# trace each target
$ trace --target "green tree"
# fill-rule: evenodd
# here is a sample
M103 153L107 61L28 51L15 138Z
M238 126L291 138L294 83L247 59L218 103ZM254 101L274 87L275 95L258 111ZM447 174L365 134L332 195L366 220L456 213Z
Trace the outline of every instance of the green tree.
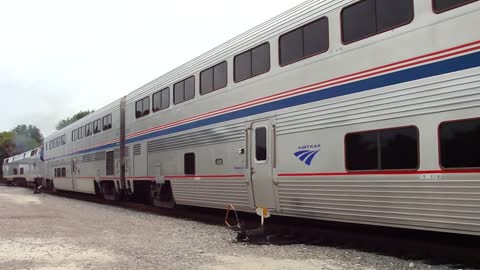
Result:
M86 116L95 111L93 110L88 110L86 111L81 111L75 114L71 117L69 117L58 122L57 126L56 127L57 130L60 130L65 127Z
M15 153L20 153L39 146L43 143L43 136L40 131L36 126L30 125L19 125L11 131L13 134L13 142L15 146Z

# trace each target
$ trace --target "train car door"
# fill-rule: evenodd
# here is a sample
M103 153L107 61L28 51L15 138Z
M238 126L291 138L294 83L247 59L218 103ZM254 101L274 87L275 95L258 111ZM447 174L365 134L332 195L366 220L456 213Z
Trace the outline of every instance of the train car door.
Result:
M254 122L251 127L250 138L251 143L250 150L251 181L253 189L255 207L271 208L275 208L275 202L273 178L272 134L272 125L270 121L262 121L258 122Z

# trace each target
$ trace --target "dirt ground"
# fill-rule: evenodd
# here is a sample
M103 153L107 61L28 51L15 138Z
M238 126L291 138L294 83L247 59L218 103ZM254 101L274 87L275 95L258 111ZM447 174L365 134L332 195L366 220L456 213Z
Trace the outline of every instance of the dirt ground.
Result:
M419 262L414 262L352 250L316 246L300 245L277 246L271 245L248 245L234 242L235 234L227 228L183 219L168 217L115 207L80 201L44 194L33 194L29 189L0 186L0 269L62 270L67 269L174 269L230 270L253 269L271 270L278 269L288 270L299 269L307 270L314 269L336 270L350 269L450 269L445 266L432 266Z

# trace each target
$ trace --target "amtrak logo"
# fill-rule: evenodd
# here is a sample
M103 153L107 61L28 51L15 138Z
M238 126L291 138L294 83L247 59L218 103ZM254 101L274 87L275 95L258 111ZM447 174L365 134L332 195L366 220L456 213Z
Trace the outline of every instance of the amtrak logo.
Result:
M317 144L313 145L308 145L300 146L298 147L299 151L295 152L294 154L297 158L308 166L310 166L312 161L318 153L320 150L320 144Z

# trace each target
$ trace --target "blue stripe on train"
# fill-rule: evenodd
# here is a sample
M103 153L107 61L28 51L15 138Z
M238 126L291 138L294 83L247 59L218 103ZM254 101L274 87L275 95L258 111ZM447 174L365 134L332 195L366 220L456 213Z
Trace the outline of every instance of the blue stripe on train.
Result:
M444 74L448 73L472 68L480 66L480 52L470 54L420 66L394 72L362 80L328 88L280 100L235 111L185 124L159 131L143 135L126 140L127 144L187 130L201 127L223 122L272 111L296 106L327 99L366 91L374 89ZM118 145L118 143L114 143L80 151L73 154L81 154L111 148Z

